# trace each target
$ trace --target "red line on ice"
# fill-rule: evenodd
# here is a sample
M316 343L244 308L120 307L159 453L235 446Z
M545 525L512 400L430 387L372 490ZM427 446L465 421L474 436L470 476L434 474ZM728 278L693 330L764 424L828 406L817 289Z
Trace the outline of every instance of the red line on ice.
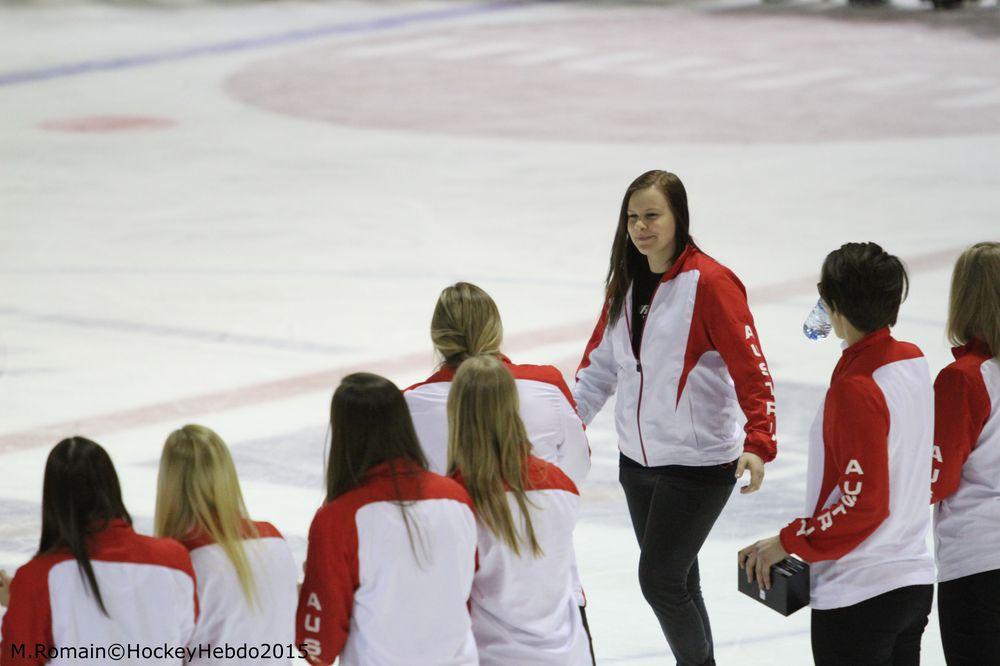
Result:
M313 392L332 391L342 377L353 372L366 371L377 372L391 377L426 367L429 372L433 355L428 351L365 363L355 364L186 397L49 425L25 431L0 435L0 455L41 446L53 445L62 438L76 434L96 437L170 420L179 421L202 415L271 402ZM511 334L505 339L505 346L513 355L546 345L579 340L582 348L594 322L589 319L542 330ZM816 277L812 276L765 285L751 290L751 305L778 301L815 291ZM914 256L905 262L911 273L937 269L950 265L964 248L953 248ZM567 364L565 358L559 365Z

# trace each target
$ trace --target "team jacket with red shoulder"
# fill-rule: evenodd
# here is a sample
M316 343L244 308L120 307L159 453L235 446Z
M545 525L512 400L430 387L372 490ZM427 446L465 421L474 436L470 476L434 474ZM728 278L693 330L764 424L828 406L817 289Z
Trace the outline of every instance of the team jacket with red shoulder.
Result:
M251 659L245 656L231 659L220 658L211 652L211 648L270 645L286 646L294 642L298 571L290 549L276 528L268 522L254 522L258 536L254 539L249 531L243 545L253 578L255 596L252 604L247 600L233 566L223 549L207 534L195 536L182 542L189 552L196 575L200 607L200 615L189 646L192 650L188 664L272 664L283 663L276 658Z
M557 465L575 482L580 482L590 470L591 462L588 441L571 393L558 369L552 366L512 364L506 357L501 357L515 379L519 395L520 411L534 455ZM425 381L407 388L404 393L421 445L429 461L431 471L446 474L448 429L447 416L447 400L455 369L445 366Z
M973 340L968 344L953 350L956 360L940 372L935 382L935 424L934 469L932 477L932 501L936 502L935 515L935 536L939 581L947 581L1000 568L1000 363L983 341Z
M810 433L806 510L811 517L794 520L779 533L784 549L811 563L811 607L820 610L849 606L901 587L934 583L934 563L926 542L930 524L929 502L933 427L933 393L926 361L917 346L894 340L886 327L872 333L844 350Z
M556 466L531 455L528 461L525 484L531 521L542 555L535 557L528 546L522 545L519 556L483 525L479 524L478 541L479 568L476 573L472 593L472 626L479 653L479 663L485 666L509 666L515 664L566 666L585 666L591 664L588 640L574 593L574 556L572 536L579 509L579 496L575 484ZM516 525L523 524L516 499L508 492L507 499ZM455 477L462 482L460 470Z
M310 527L305 577L300 593L296 624L297 644L303 644L315 663L330 665L339 655L341 666L464 666L478 663L468 606L476 560L476 525L469 494L454 480L421 470L403 461L396 461L395 484L387 462L372 469L362 485L321 506Z
M11 584L9 608L3 619L0 664L70 664L93 659L93 663L112 663L114 654L93 652L73 654L72 648L109 649L113 644L154 647L187 645L193 633L198 612L195 577L188 551L177 541L137 535L125 520L116 520L88 539L88 550L99 589L108 615L102 613L78 564L69 552L38 555L18 570ZM128 655L127 651L119 662L129 664L182 664L182 658L145 659L139 654ZM57 656L52 659L36 652L36 645L50 647ZM23 644L23 654L17 650Z
M621 314L615 322L608 322L606 304L578 369L573 394L583 421L588 424L617 389L616 426L622 453L639 464L650 466L669 465L707 466L733 462L744 450L759 455L766 463L776 456L774 387L748 307L745 287L729 270L690 244L663 277L652 298L637 359L631 343L631 286Z

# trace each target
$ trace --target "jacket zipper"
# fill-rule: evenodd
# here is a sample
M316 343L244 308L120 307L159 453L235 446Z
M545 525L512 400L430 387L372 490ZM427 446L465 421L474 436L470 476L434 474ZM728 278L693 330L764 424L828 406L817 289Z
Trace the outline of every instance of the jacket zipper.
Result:
M640 385L637 403L636 416L637 431L639 436L641 450L643 455L644 465L648 466L648 461L646 453L642 434L640 414L644 384L644 376L641 361L641 349L646 329L645 323L649 320L656 294L662 282L662 279L656 286L651 296L644 323L642 336L639 338L638 351L634 353L636 364L636 370L640 376ZM630 349L635 349L633 343L633 332L631 328L631 314L627 312L626 321L629 334Z

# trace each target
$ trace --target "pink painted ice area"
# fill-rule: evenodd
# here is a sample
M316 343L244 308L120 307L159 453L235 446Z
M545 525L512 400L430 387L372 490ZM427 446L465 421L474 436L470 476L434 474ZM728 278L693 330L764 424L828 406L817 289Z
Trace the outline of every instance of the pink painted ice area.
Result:
M123 116L109 115L107 116L91 116L55 119L43 121L40 125L43 129L55 131L86 133L109 132L164 129L176 125L175 121L164 118L136 116Z

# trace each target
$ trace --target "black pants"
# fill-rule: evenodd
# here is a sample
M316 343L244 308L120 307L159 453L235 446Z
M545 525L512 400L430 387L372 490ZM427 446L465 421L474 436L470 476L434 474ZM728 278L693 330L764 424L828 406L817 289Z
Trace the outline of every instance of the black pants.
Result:
M701 592L697 555L733 490L735 478L730 470L724 482L685 477L665 472L660 468L644 468L622 462L620 469L620 481L624 489L631 519L641 551L638 574L641 590L657 618L668 643L679 666L702 666L714 664L714 650L709 619Z
M918 585L899 588L847 607L825 610L813 610L811 618L812 651L816 666L919 666L921 638L927 623L933 596L933 585Z
M993 570L945 582L938 584L938 612L943 648L948 666L980 666L986 664L1000 664L1000 570Z
M584 606L579 606L583 626L587 636L590 652L592 662L592 666L596 666L596 657L594 651L592 634L591 633Z

